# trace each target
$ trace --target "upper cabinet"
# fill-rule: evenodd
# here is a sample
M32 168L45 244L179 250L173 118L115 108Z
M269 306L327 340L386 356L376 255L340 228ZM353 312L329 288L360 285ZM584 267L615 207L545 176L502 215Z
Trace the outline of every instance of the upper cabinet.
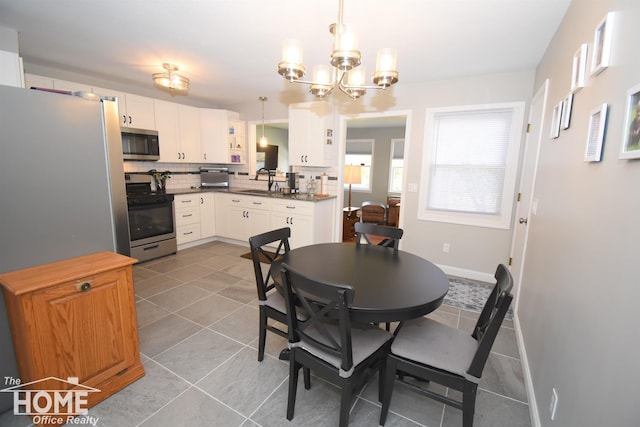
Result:
M200 109L201 149L201 161L206 163L239 164L244 164L246 161L246 125L244 121L239 120L239 114L235 112L215 109Z
M200 162L200 117L198 108L183 105L159 100L155 100L154 108L160 147L160 162L175 162L196 163Z
M17 53L0 50L0 84L3 85L18 87L23 87L23 76L21 59Z
M291 104L289 108L289 160L291 165L327 167L334 164L337 159L333 133L334 125L334 107L326 101Z
M120 118L120 123L122 127L152 130L157 130L154 109L154 99L110 90L105 90L105 93L100 94L117 97L118 107Z

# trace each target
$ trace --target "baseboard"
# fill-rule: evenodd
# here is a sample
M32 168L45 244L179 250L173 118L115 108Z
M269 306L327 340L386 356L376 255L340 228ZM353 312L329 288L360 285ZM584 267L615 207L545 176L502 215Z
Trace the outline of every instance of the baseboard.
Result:
M448 275L455 276L484 282L488 283L495 284L495 279L493 273L490 274L486 273L449 266L441 265L437 265Z
M516 341L518 346L522 368L530 414L531 422L532 427L541 427L541 423L535 393L533 386L532 378L525 346L517 312L515 313L513 318L516 337Z

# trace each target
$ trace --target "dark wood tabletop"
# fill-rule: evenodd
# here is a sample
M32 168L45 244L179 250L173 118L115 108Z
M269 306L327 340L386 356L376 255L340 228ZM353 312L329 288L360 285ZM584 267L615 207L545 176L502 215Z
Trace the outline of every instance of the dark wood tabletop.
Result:
M280 260L271 264L272 274L278 283L282 281L280 271L281 263L286 263L301 273L316 280L351 285L355 292L352 310L354 320L366 322L384 322L403 321L422 316L431 312L440 306L449 288L449 280L440 268L429 261L410 253L374 245L362 245L358 247L353 243L328 243L302 247L290 251Z

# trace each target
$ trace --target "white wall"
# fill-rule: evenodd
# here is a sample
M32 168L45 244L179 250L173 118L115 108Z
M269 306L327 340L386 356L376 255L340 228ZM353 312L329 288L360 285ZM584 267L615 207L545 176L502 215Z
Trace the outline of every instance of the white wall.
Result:
M636 0L608 0L588 1L574 0L536 73L535 88L540 87L545 79L550 79L549 103L543 134L548 136L551 108L569 92L572 57L581 43L589 42L592 49L594 29L609 11L616 11L611 67L596 77L588 77L587 85L574 96L571 127L556 140L544 139L541 144L540 161L534 197L539 199L538 212L529 220L530 230L518 317L542 426L639 426L640 422L637 385L640 379L637 367L640 356L637 327L640 322L640 289L639 276L640 199L637 185L640 180L640 161L619 160L618 153L624 131L626 91L640 82L640 56L638 52L638 21L640 17L640 3ZM583 161L590 112L603 102L610 105L602 162L588 163ZM559 402L556 420L551 422L548 409L553 386L558 390Z

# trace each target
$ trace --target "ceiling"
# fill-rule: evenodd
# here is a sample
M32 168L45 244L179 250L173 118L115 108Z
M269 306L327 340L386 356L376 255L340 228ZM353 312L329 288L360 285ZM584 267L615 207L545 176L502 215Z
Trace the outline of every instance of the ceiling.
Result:
M188 97L174 97L175 102L217 108L253 101L264 95L285 103L312 100L306 86L288 83L277 74L277 64L281 60L282 40L294 37L303 43L305 65L309 72L314 64L328 64L333 41L327 27L337 19L339 1L279 0L0 0L0 26L18 30L20 54L23 58L26 72L160 98L161 92L152 86L151 73L162 72L161 64L166 61L178 64L182 73L192 80ZM537 67L571 0L404 0L393 2L386 0L344 0L344 22L352 23L356 29L364 66L369 74L374 71L377 49L394 46L398 51L399 85L470 75L488 74L532 69Z

